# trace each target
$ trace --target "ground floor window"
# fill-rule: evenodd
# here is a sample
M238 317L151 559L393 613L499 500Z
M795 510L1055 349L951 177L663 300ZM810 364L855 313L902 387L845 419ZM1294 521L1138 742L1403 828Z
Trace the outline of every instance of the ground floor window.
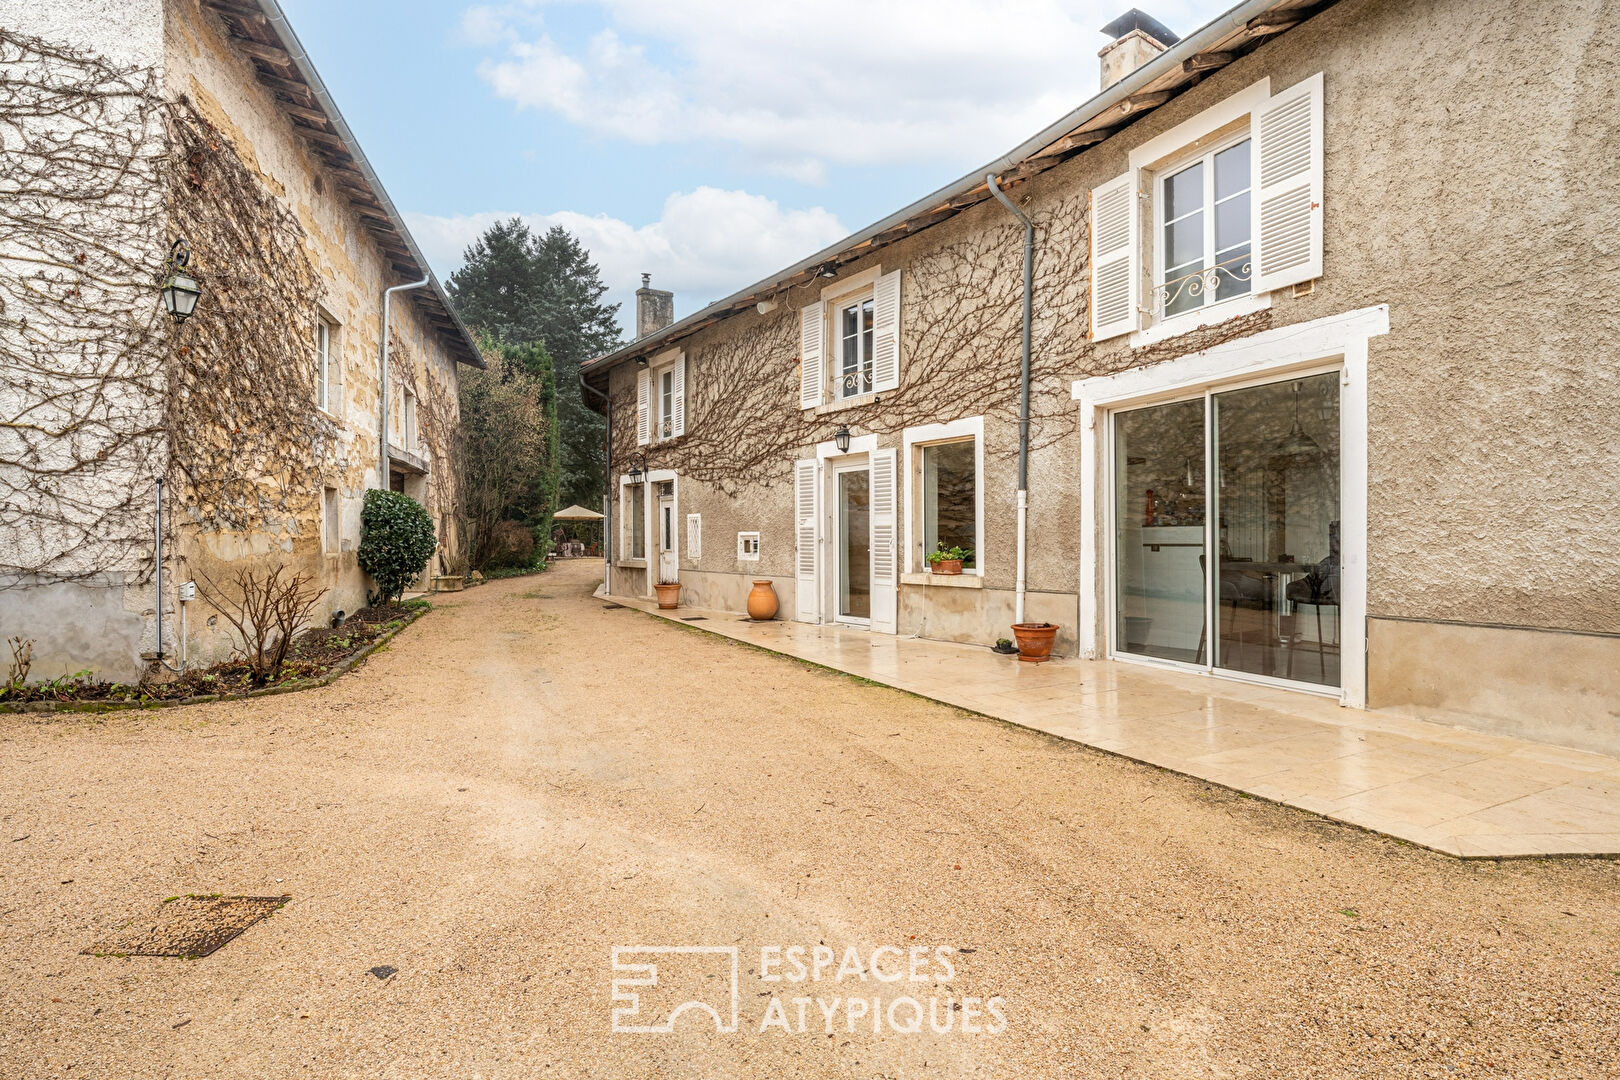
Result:
M1340 686L1340 507L1339 374L1332 371L1232 389L1207 391L1196 398L1119 411L1113 415L1115 642L1119 652L1325 686Z
M922 553L924 557L942 547L949 549L957 548L970 553L963 560L964 568L976 568L977 510L977 477L975 439L970 438L922 446L921 478Z
M639 560L646 558L646 493L644 484L632 484L630 490L629 508L630 538L630 558Z

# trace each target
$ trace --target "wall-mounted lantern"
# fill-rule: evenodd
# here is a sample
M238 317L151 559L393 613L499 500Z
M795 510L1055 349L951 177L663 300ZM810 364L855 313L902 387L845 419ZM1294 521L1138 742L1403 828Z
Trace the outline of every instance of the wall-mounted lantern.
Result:
M847 425L840 425L834 434L834 441L837 448L840 453L847 453L851 442L851 433Z
M182 323L193 314L202 290L198 282L187 271L190 256L189 247L184 239L178 239L172 244L166 267L167 275L161 287L161 293L165 309L177 323Z
M632 484L639 484L645 474L644 469L645 457L638 453L629 458L630 468L627 475Z

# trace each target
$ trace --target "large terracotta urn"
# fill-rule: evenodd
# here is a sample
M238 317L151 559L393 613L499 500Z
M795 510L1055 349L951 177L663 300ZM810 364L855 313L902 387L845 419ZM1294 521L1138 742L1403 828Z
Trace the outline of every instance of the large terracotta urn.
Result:
M779 609L779 600L769 579L756 579L747 598L747 612L750 618L757 621L765 621L774 618Z

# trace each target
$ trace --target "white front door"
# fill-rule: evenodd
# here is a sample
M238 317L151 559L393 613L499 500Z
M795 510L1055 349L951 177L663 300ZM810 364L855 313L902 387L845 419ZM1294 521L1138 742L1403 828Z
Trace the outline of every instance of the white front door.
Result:
M833 594L830 609L836 621L868 626L871 618L872 583L871 547L872 539L872 495L870 466L863 455L838 464L832 470L829 506L831 550L829 561Z
M655 524L658 547L658 583L675 583L678 579L678 555L675 526L675 500L672 482L665 481L657 485L658 492Z

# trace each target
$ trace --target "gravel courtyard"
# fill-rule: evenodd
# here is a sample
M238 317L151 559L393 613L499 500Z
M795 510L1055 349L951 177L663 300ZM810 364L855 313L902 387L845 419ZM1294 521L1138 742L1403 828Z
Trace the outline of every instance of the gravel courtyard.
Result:
M585 561L449 597L355 673L322 690L242 702L101 717L0 717L0 1077L694 1077L1152 1077L1595 1077L1620 1075L1620 864L1602 861L1465 863L671 625L590 597L601 564ZM738 947L738 1030L687 1011L669 1035L613 1031L613 947L663 944ZM281 910L204 959L96 956L80 952L177 894L291 896ZM762 948L854 953L862 974L762 981ZM949 951L949 979L887 981L911 950ZM900 994L923 1000L920 1032L887 1023ZM716 985L662 959L666 979L713 1000ZM972 1032L973 999L1001 998L1002 1031L983 1013ZM670 1002L644 986L643 1024ZM955 1026L933 1031L930 1000Z

